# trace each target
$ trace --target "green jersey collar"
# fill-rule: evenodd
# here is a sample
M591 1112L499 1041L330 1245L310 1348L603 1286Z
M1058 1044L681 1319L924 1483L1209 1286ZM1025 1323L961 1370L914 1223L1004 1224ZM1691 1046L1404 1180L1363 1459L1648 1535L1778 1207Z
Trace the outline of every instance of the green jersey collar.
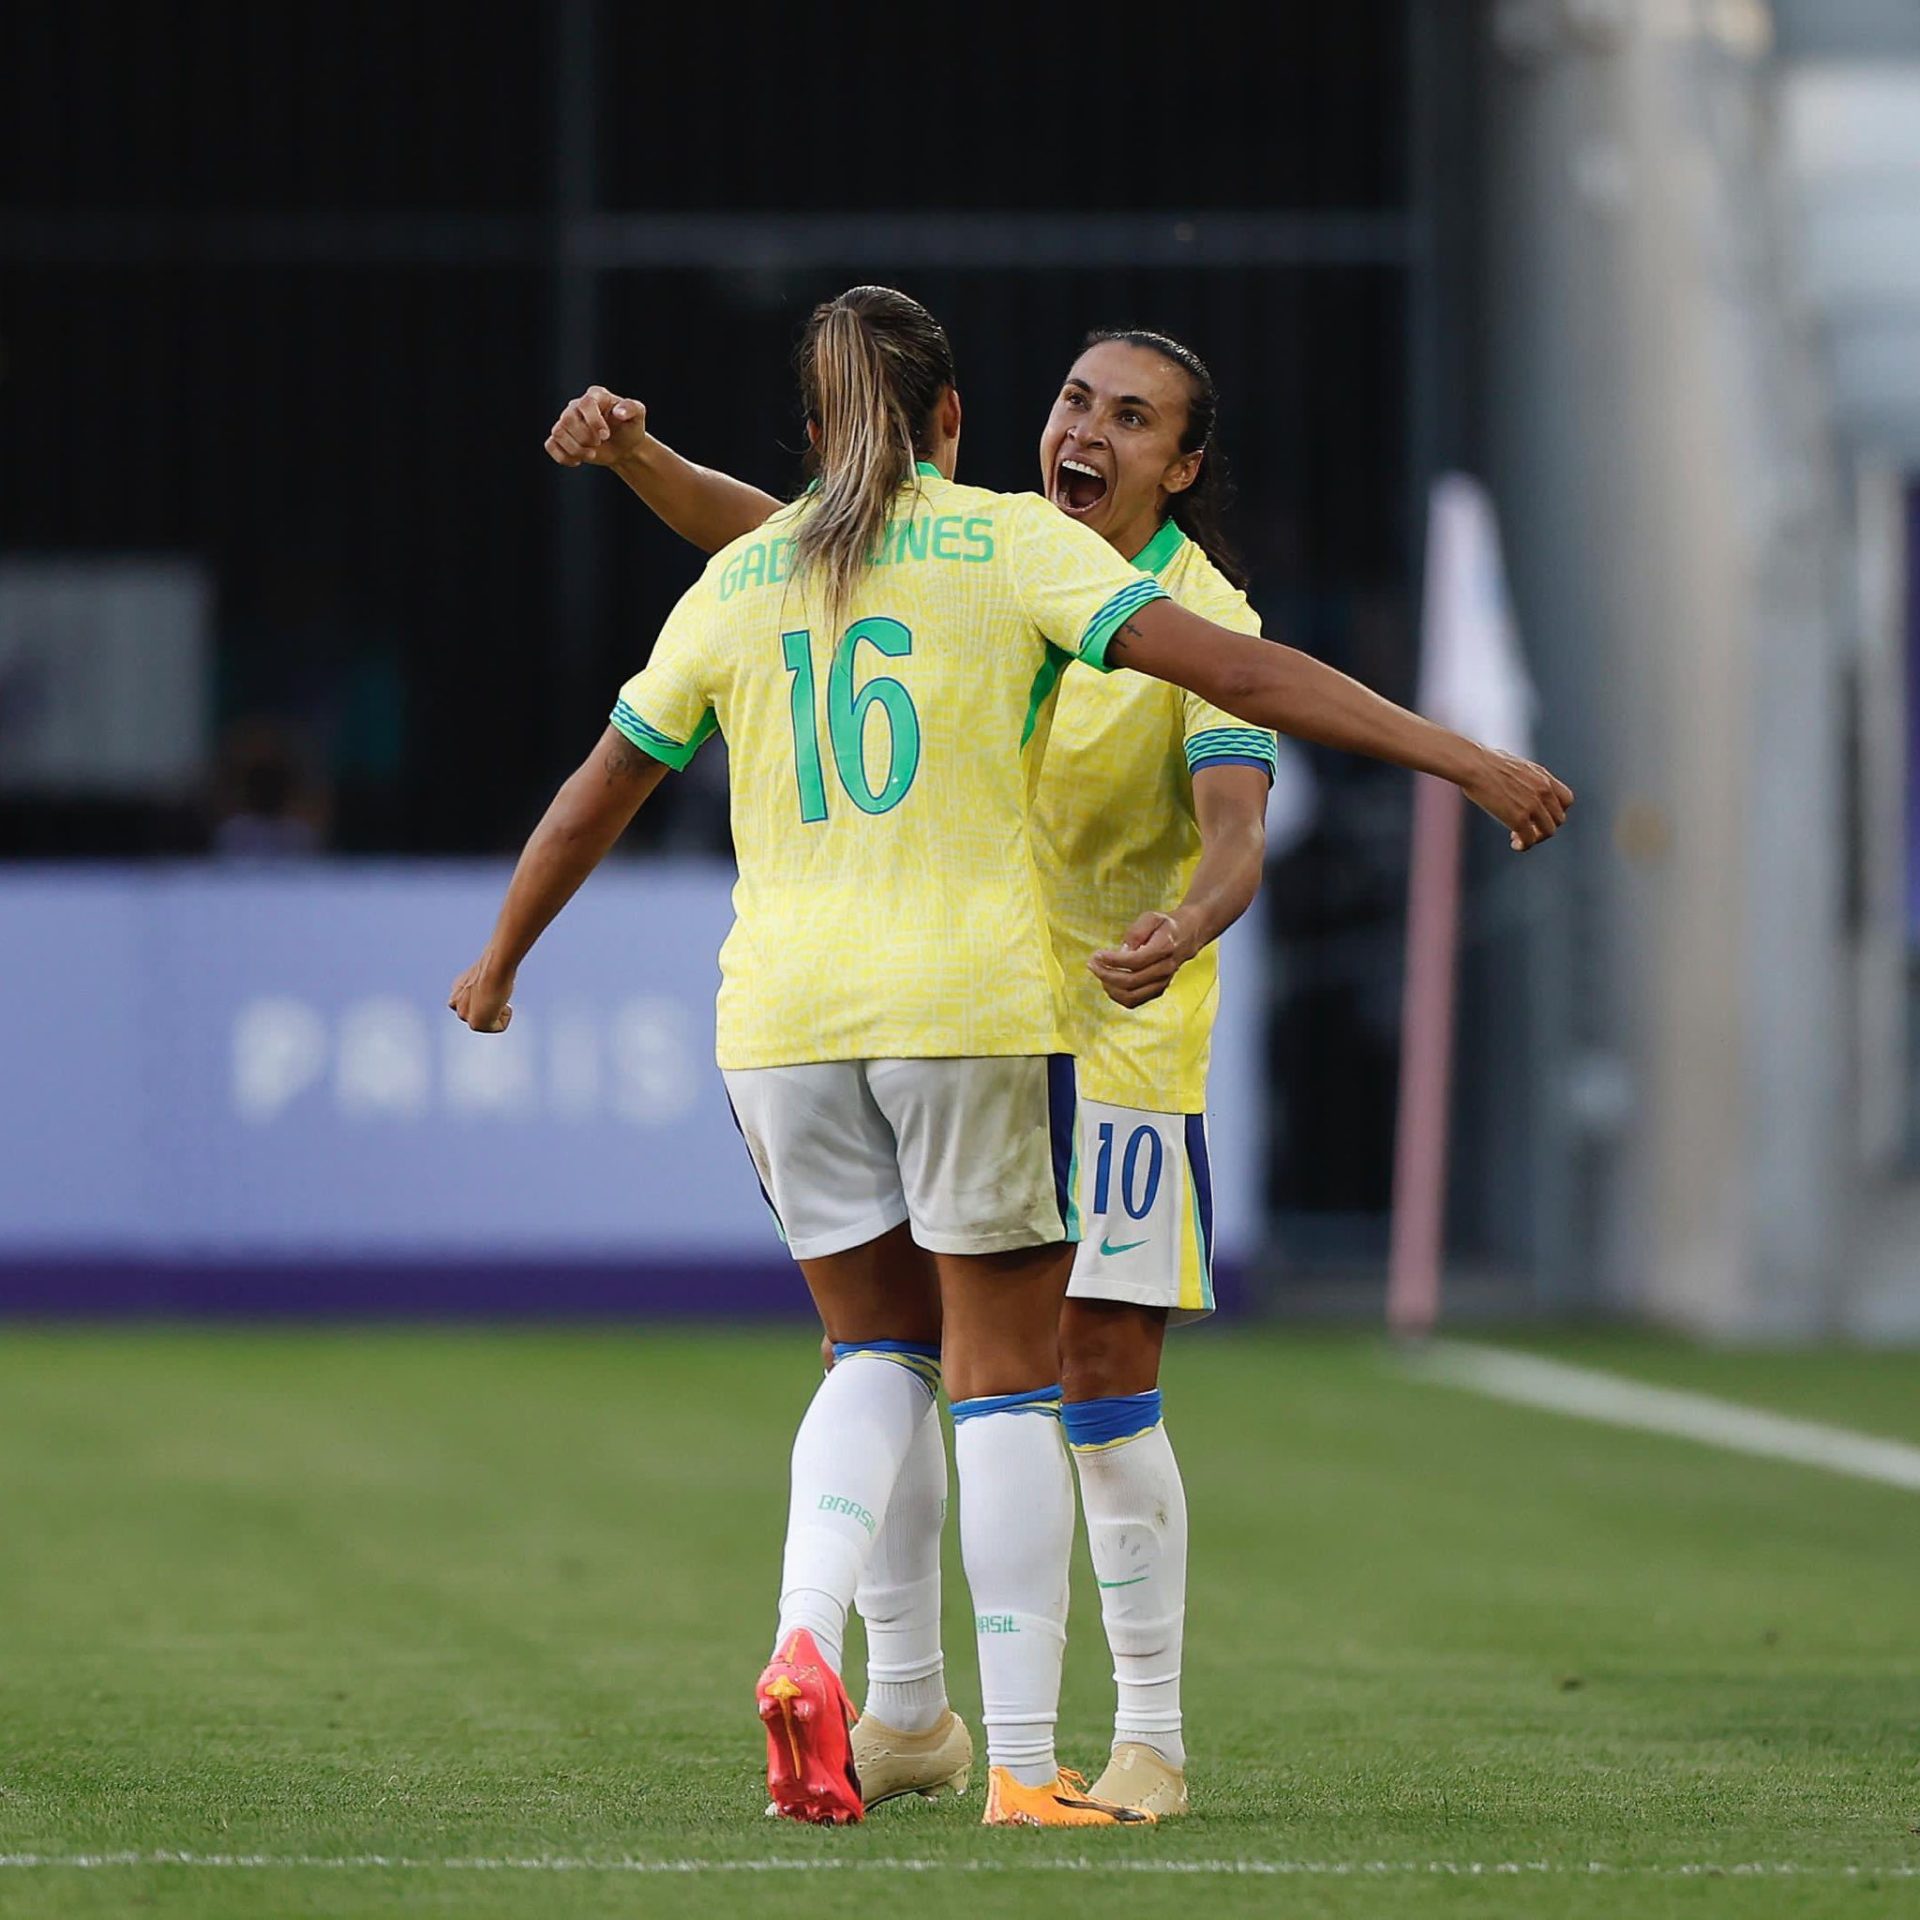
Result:
M924 477L941 478L945 477L937 466L930 462L922 460L916 462L915 470L918 475Z
M1138 570L1157 576L1163 572L1187 538L1179 526L1170 518L1163 523L1150 541L1132 557L1132 565Z

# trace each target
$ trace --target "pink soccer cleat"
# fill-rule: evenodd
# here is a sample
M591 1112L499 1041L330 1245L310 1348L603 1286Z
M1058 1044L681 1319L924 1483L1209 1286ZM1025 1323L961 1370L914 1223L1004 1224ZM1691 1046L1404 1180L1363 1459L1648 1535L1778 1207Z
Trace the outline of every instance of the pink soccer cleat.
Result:
M768 1744L767 1782L772 1809L782 1817L822 1824L846 1824L861 1821L865 1809L848 1732L857 1717L838 1674L827 1664L810 1633L803 1629L790 1634L761 1675L756 1688L756 1708L766 1727Z

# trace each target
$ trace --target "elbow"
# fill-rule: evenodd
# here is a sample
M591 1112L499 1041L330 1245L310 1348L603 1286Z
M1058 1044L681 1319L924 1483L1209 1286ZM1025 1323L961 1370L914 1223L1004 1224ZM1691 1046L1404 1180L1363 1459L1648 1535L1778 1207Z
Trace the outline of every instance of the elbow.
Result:
M1253 717L1245 709L1260 704L1264 678L1249 665L1237 663L1223 677L1223 684L1214 691L1213 697L1218 705L1245 718Z
M1223 677L1224 684L1211 695L1217 705L1251 723L1278 731L1288 731L1289 707L1288 695L1289 679L1278 661L1257 660L1237 661ZM1277 656L1279 648L1269 649Z

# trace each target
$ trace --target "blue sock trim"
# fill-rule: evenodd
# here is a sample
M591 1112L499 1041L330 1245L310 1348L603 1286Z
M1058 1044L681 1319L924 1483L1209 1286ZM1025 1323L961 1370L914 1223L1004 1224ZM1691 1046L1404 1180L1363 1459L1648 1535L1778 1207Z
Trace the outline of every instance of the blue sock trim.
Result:
M941 1377L940 1366L941 1348L936 1344L883 1340L834 1342L833 1351L836 1364L854 1355L864 1354L900 1365L916 1375L932 1393L937 1393Z
M1023 1393L997 1396L986 1396L952 1402L951 1413L956 1425L987 1415L1033 1413L1052 1418L1060 1417L1062 1390L1058 1384Z
M1068 1444L1077 1451L1099 1450L1133 1439L1159 1425L1163 1419L1162 1392L1157 1388L1138 1394L1097 1398L1063 1406L1062 1418Z

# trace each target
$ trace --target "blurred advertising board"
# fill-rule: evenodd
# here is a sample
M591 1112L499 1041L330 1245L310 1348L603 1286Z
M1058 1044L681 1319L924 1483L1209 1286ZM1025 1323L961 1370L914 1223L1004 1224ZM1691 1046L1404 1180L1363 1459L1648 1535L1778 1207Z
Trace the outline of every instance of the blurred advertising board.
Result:
M314 862L280 866L6 867L0 876L0 1308L71 1311L201 1306L525 1311L644 1308L713 1313L805 1305L738 1137L711 1054L717 950L730 922L730 870L705 862L611 863L581 892L524 970L512 1029L499 1038L470 1035L443 1005L449 982L484 943L508 873L501 863ZM1259 1131L1258 959L1243 928L1228 961L1214 1077L1216 1184L1223 1265L1253 1249Z
M203 565L189 559L94 556L0 560L0 791L64 795L171 796L188 790L203 776L210 754L212 584Z

